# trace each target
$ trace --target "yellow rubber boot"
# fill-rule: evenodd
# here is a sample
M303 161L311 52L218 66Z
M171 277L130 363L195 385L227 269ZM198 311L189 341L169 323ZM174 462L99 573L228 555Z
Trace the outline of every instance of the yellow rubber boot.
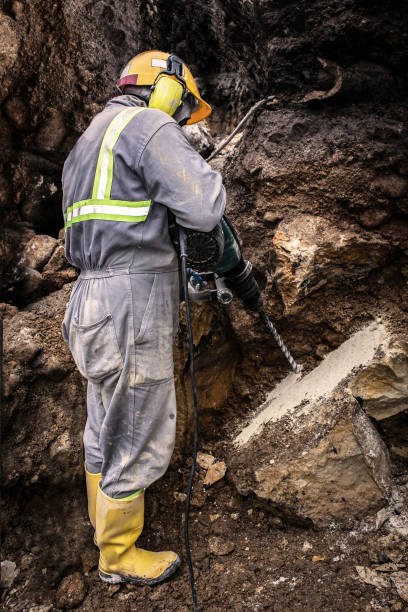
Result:
M101 479L101 473L93 474L88 471L85 466L86 481L86 485L88 504L88 509L89 519L94 529L96 525L96 501L98 486Z
M100 550L99 571L100 578L106 582L114 584L124 582L147 585L153 585L161 582L171 575L180 566L180 557L175 553L170 551L160 552L151 552L136 547L135 543L142 531L144 520L144 491L135 496L123 499L114 499L106 496L98 486L96 509L96 532L97 544Z

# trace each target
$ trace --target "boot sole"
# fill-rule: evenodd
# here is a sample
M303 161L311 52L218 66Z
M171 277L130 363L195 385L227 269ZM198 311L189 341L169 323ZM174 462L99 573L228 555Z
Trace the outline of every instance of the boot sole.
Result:
M132 584L153 586L165 580L173 574L177 570L181 563L181 559L177 555L177 559L159 576L155 578L144 578L131 575L111 573L107 573L99 568L99 576L101 580L110 584L128 583Z

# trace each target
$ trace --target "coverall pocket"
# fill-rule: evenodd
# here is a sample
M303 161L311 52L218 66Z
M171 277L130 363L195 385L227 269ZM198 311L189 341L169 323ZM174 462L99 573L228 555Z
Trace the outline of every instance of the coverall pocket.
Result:
M92 382L98 383L111 374L123 368L123 360L120 351L111 314L107 314L101 321L88 325L79 325L71 320L69 343L70 349L80 373L88 380Z
M173 344L178 322L178 277L176 271L156 275L155 280L143 318L139 334L135 342L135 349L136 363L134 384L155 384L165 381L173 376Z
M65 321L65 317L64 319L61 328L62 335L64 340L68 345L69 343L69 339L67 331Z

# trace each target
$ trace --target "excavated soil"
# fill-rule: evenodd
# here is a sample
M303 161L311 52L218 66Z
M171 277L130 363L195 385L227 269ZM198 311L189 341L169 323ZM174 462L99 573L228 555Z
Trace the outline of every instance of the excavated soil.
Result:
M0 231L1 311L4 321L2 428L2 559L16 563L14 579L1 591L2 609L47 612L73 608L80 610L192 610L183 538L183 501L191 462L192 414L184 311L175 347L178 417L176 449L169 472L146 493L146 525L140 544L153 549L173 548L182 554L183 564L174 577L159 587L110 587L97 580L97 555L87 517L82 464L81 435L86 416L85 388L59 332L64 308L77 273L64 259L61 205L61 172L64 159L82 131L111 95L116 76L130 56L148 48L163 48L182 56L197 75L201 93L215 108L208 122L209 141L220 141L255 101L272 94L277 100L256 113L241 134L212 164L223 173L228 195L228 211L239 232L263 294L265 306L294 355L307 373L355 332L374 320L383 323L391 339L408 340L408 217L407 60L406 1L389 3L321 0L290 2L233 0L206 3L159 0L99 0L87 3L71 0L40 1L0 0L0 203L3 223ZM389 580L377 587L360 579L355 566L374 568L394 563L382 572L407 573L408 416L406 411L374 424L391 452L394 490L388 518L381 523L375 514L353 522L346 516L321 530L252 495L240 496L229 474L209 488L203 485L204 470L198 469L190 519L190 534L200 610L253 610L398 611L407 609L408 594ZM269 391L289 373L286 360L254 314L246 312L236 299L229 308L214 305L192 308L200 407L200 449L223 461L229 457L232 439L244 428Z
M364 584L358 579L355 566L373 567L389 561L384 543L387 533L384 529L376 531L373 516L357 525L337 526L323 531L304 526L287 524L269 507L252 498L242 498L229 483L220 483L205 491L199 478L196 484L191 515L191 542L200 610L312 610L338 611L406 610L395 591ZM184 546L183 503L175 500L174 493L184 491L188 468L168 471L161 482L152 487L147 498L146 527L140 545L154 549L172 548L182 553L183 563L173 579L155 588L102 585L96 573L97 553L92 541L90 525L85 525L84 509L86 501L82 490L70 489L69 503L65 489L40 490L32 489L30 499L10 505L9 509L13 516L6 540L7 550L15 550L13 556L21 570L21 577L12 592L3 601L6 610L60 610L55 603L55 590L63 577L80 570L86 586L86 597L76 609L84 611L99 610L129 611L138 607L149 612L159 610L186 611L192 608ZM24 539L24 550L16 550ZM207 445L206 450L213 450L213 445ZM34 609L34 604L46 607Z

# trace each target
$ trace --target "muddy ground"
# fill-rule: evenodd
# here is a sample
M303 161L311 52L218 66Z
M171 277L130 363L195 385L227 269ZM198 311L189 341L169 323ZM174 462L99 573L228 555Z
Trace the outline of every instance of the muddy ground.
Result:
M406 18L408 2L307 1L283 2L233 0L205 3L158 0L95 1L57 0L53 3L0 0L0 100L1 312L4 318L5 337L2 415L2 559L16 564L13 578L0 595L3 609L48 612L72 608L80 610L191 610L192 606L183 540L183 501L191 458L192 413L184 313L175 347L178 417L176 450L169 472L146 493L146 526L140 544L154 548L171 547L183 555L183 565L171 580L156 588L107 587L97 579L97 555L87 517L82 465L81 432L86 418L85 387L59 334L64 307L77 274L64 260L60 179L63 161L80 133L112 94L115 78L131 55L151 47L179 53L197 75L201 93L215 108L207 126L214 141L219 143L257 99L274 94L278 101L257 112L231 146L211 163L222 172L228 193L228 211L242 238L269 313L306 373L365 323L381 319L394 341L407 341L408 267L407 43ZM254 316L235 301L228 309L217 305L194 309L197 379L200 401L200 449L228 462L226 477L207 489L201 484L205 472L198 470L191 515L191 541L200 610L292 610L363 611L408 609L406 590L386 576L397 574L403 580L408 568L407 527L402 520L408 485L408 410L373 423L390 451L394 489L387 520L381 523L375 513L355 522L346 515L319 530L311 521L292 521L290 512L250 495L240 496L229 474L230 443L288 369L284 357ZM376 568L377 587L360 578L355 567Z

